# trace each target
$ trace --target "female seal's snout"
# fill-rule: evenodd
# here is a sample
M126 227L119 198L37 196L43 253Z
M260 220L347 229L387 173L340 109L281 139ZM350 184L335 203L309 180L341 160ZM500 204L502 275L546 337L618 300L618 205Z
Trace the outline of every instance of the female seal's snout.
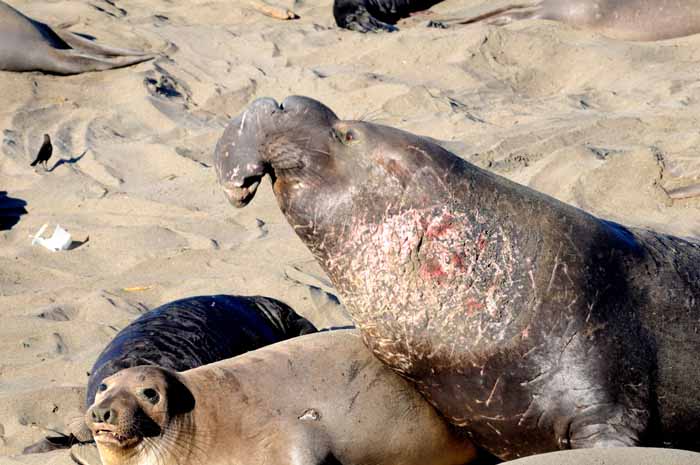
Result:
M94 423L105 423L114 425L117 421L118 415L117 411L111 408L107 407L93 406L89 412L91 419Z

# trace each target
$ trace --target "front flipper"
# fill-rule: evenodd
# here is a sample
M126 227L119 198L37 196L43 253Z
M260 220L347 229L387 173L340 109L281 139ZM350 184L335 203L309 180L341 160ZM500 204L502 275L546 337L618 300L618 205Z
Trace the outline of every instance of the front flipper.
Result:
M562 432L560 444L566 449L625 447L634 447L640 445L640 435L649 428L650 415L641 403L635 407L616 405L612 403L602 403L581 409L568 425L568 431ZM578 400L583 403L583 399Z
M54 450L72 448L93 441L92 435L81 416L76 419L69 422L69 427L70 433L66 434L57 431L53 431L59 436L47 436L35 443L23 449L23 454L32 454L49 452Z
M32 454L49 452L54 450L71 448L70 447L79 441L71 434L65 435L61 434L60 436L47 436L39 441L23 449L22 454Z
M336 22L339 26L353 31L365 33L370 32L394 32L399 30L396 26L383 22L372 16L366 8L362 5L355 5L354 10L348 11L348 8L342 8L343 12L336 12L338 3L347 4L347 0L336 0L334 8L334 13Z
M599 424L595 425L586 425L571 431L569 442L570 449L594 448L627 447L632 447L639 446L638 434L625 425L619 424Z

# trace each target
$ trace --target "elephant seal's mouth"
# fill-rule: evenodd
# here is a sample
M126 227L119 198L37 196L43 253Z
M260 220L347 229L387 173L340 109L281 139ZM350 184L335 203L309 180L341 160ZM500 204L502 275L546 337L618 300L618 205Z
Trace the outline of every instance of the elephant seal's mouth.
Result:
M126 448L133 447L144 439L137 435L126 436L120 434L113 428L108 425L93 425L93 436L96 442L108 446L119 448Z
M246 179L243 186L236 186L231 183L224 183L222 186L226 197L233 206L237 208L244 208L254 197L261 180L262 176L255 176L247 178Z

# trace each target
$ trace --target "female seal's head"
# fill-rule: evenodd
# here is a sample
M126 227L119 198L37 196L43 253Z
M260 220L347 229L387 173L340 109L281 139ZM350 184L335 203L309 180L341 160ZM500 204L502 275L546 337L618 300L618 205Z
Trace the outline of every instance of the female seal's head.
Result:
M148 453L147 449L154 446L149 442L169 437L168 430L173 427L173 422L191 411L195 404L194 397L177 374L163 368L152 366L140 366L123 370L103 380L99 387L93 404L86 413L86 421L98 446L102 460L106 465L126 463L139 455Z

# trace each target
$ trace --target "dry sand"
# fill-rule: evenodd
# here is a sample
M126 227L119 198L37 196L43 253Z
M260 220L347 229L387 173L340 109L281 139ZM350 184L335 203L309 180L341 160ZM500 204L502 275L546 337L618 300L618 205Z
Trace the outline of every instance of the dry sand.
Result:
M328 286L325 276L283 218L266 182L249 209L237 210L227 204L217 185L212 164L213 148L227 121L255 97L303 94L322 100L344 118L362 118L430 136L469 161L612 220L687 236L700 237L700 197L671 201L667 190L700 183L700 35L656 43L625 43L546 21L525 21L501 28L478 25L442 30L423 27L425 20L489 0L449 0L430 15L409 19L397 34L363 35L335 28L329 0L305 0L288 4L302 19L282 22L262 15L241 1L153 0L11 0L10 4L36 19L96 36L102 44L163 52L163 57L130 68L66 77L1 72L0 123L2 134L0 161L0 191L25 202L27 213L9 230L0 231L0 456L15 455L51 430L66 431L67 422L81 415L86 373L102 347L125 325L147 309L180 297L219 293L260 294L282 299L320 326L346 323L344 315L324 311L328 303L309 291L309 285ZM60 224L84 245L56 254L30 244L30 237L43 223ZM53 136L54 150L50 173L28 167L47 132ZM0 458L1 463L67 464L67 455L62 452L36 458Z
M700 465L700 454L684 451L653 448L622 448L604 449L582 449L570 451L563 451L529 457L512 461L508 464L517 465Z

